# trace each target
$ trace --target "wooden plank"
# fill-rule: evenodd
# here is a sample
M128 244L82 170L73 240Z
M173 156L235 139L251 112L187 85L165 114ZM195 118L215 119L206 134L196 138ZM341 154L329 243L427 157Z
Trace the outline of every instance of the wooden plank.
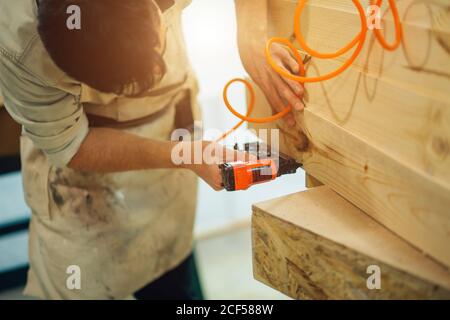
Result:
M323 114L317 105L309 105L303 114L297 114L299 126L293 129L286 127L280 120L277 124L281 131L281 150L293 156L303 163L305 170L323 183L329 186L393 231L442 262L449 265L450 261L448 246L450 241L450 192L447 184L425 170L419 170L419 166L407 165L407 161L402 161L388 148L375 144L374 140L367 136L362 139L360 132L347 130L347 127L337 124ZM405 122L400 121L396 127L394 121L390 127L389 114L383 130L377 130L386 141L393 140L399 135L404 136L401 131ZM261 92L257 89L257 104L256 109L260 115L270 114L270 109ZM373 118L369 117L366 123L359 121L362 128L367 129ZM407 138L397 140L399 148L406 142ZM310 141L305 147L303 131ZM411 161L415 161L420 153L419 151ZM439 130L439 126L435 125L431 130ZM364 104L358 106L364 109ZM383 120L380 115L379 122ZM390 132L391 127L395 132Z
M391 56L391 62L371 56L365 63L375 65L381 72L375 73L358 61L356 65L335 79L323 83L307 84L308 97L304 114L296 114L299 125L294 129L286 128L281 121L276 124L282 131L282 151L292 155L302 162L306 171L362 209L385 226L444 264L450 267L450 209L450 105L447 92L440 85L442 75L422 72L406 67L408 62L401 53L385 53ZM318 0L309 2L309 13L316 9L316 15L306 15L311 21L317 19L325 25L324 17L333 13L341 24L356 15L348 4L344 5L333 1ZM323 74L338 67L342 62L338 60L319 61L314 58L308 68L308 76ZM450 62L450 57L434 39L427 66L434 69L436 61L441 64L445 61ZM286 30L293 2L288 1L273 2L280 5L279 18L284 13L287 18L273 21L274 29ZM261 93L257 90L257 114L268 114L270 109ZM319 28L309 26L312 30L305 30L312 44L317 31L317 38L325 43L325 37ZM420 27L427 29L420 18L406 23L405 34ZM347 22L348 27L338 31L350 39L355 26ZM406 9L411 14L413 4L409 1L402 1L401 11L404 16ZM418 35L416 47L426 47L426 41ZM339 47L332 36L327 43L335 49ZM432 15L433 21L440 19L436 13ZM447 73L448 63L440 68ZM310 143L305 143L305 134ZM440 12L441 6L433 12ZM422 89L416 86L420 81ZM402 6L409 3L410 7Z
M409 1L404 1L399 4L404 17L413 16L412 21L404 24L405 41L405 46L393 53L382 50L379 45L371 48L378 53L372 53L367 59L367 53L371 47L368 40L364 52L351 70L336 78L319 84L307 84L310 106L314 105L315 110L319 111L331 121L337 123L379 148L386 149L401 161L430 174L445 183L450 183L450 96L447 91L450 86L450 56L437 36L430 39L424 38L424 34L443 34L426 27L426 21L440 21L447 10L435 5L430 8L434 14L430 17L426 17L427 10L419 10ZM359 22L351 3L322 0L309 1L306 12L307 22L312 21L305 29L306 38L312 47L327 51L335 51L348 39L352 37ZM286 34L285 28L292 28L292 19L296 1L272 1L272 32L279 31ZM313 59L308 71L309 76L322 75L342 65L342 59L328 61ZM410 50L421 56L429 56L423 68L429 71L425 72L410 62L406 50L410 42L414 47ZM408 30L409 23L415 25L425 20L425 26L420 30ZM415 41L408 42L408 37L414 37ZM330 35L330 30L337 30Z
M448 188L437 183L424 174L418 172L375 148L366 142L308 110L305 114L306 129L314 144L310 144L310 149L303 154L305 170L312 173L321 181L330 186L387 227L445 264L449 265L450 221L450 193Z
M366 77L356 70L352 69L339 77L324 83L306 85L309 98L307 106L317 114L351 132L380 150L389 154L408 166L426 174L443 184L450 186L450 103L445 103L428 96L424 96L376 78ZM312 76L316 74L323 74L322 69L328 65L337 65L333 60L317 64L313 61L307 73ZM367 91L368 86L376 90Z
M404 41L401 47L394 52L385 51L376 40L373 32L369 31L364 48L359 58L354 62L354 68L367 74L412 91L431 96L440 101L449 102L448 88L450 87L450 65L449 61L450 47L450 12L448 8L448 1L438 0L431 3L405 0L397 3L403 24ZM307 42L310 47L321 52L334 52L341 48L352 39L360 31L360 18L351 1L317 0L309 0L306 5L302 20L302 31ZM295 8L298 2L293 0L269 0L270 35L290 38L299 47L293 36L293 23ZM390 11L384 5L383 10L384 31L388 40L394 39L394 28ZM341 65L353 52L352 50L336 59ZM360 1L364 6L368 6L368 1ZM333 70L336 66L331 66L326 70Z
M448 270L379 224L363 212L326 186L323 186L253 205L252 229L253 265L255 278L293 298L308 299L450 299L450 274ZM367 288L368 267L375 265L381 268L381 290L371 290Z

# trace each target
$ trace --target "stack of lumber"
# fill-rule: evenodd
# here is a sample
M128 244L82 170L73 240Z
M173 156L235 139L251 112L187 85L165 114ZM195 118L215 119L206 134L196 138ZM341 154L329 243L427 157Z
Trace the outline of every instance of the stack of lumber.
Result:
M406 298L415 297L449 297L450 233L450 11L448 1L439 0L423 2L405 0L396 2L403 22L404 40L402 46L394 52L385 51L376 40L373 33L369 32L363 51L352 67L340 76L326 82L306 84L307 94L305 112L296 114L297 126L289 129L281 120L271 126L280 129L282 150L302 162L307 173L309 186L325 184L327 189L321 189L323 201L328 197L337 203L322 207L303 207L312 193L293 195L275 202L287 211L283 213L275 206L254 206L254 255L255 277L295 297L329 298L388 297ZM302 30L310 47L322 52L335 52L352 39L360 30L359 16L351 1L309 0L302 18ZM374 259L394 273L387 275L390 282L385 293L374 294L356 289L348 284L360 277L364 259ZM293 18L297 0L269 0L270 32L272 36L283 36L293 40ZM339 67L350 56L351 52L338 58L329 60L312 59L307 68L307 76L323 75ZM335 238L337 232L323 221L316 226L309 224L308 216L316 214L315 210L328 211L329 224L348 221L340 232L349 233L349 239ZM307 238L311 234L336 247L334 254L341 257L337 266L332 260L322 265L321 260L330 258L315 249L316 240ZM389 43L394 37L394 27L390 10L383 6L383 30ZM255 116L270 115L271 111L262 94L258 92ZM258 251L268 243L277 246L288 246L289 250L274 249L275 258ZM358 244L370 241L381 246L369 252ZM378 225L380 230L373 233L371 227L353 230L369 221ZM295 266L298 275L303 274L302 282L286 276ZM294 243L287 239L290 228L297 228ZM268 264L275 270L282 265L285 274L271 274ZM353 224L345 215L360 216L358 223ZM311 294L296 294L296 285ZM338 210L348 210L331 219L334 210ZM283 229L271 230L272 224L281 220L285 223L274 224ZM421 279L413 288L410 282L416 276ZM331 277L338 282L333 293ZM385 240L374 239L381 232ZM315 264L320 264L320 269L310 270ZM291 252L294 257L278 256ZM329 285L314 280L317 276ZM402 263L392 260L397 255ZM303 282L314 274L310 282ZM269 241L266 235L276 237ZM309 258L305 258L304 252L309 252ZM268 128L257 124L255 128ZM369 1L360 1L365 6ZM405 260L410 267L405 269Z
M450 277L446 268L425 256L410 244L398 237L325 185L307 191L254 205L254 212L252 224L254 259L254 273L256 278L294 298L331 299L397 299L450 298ZM367 283L369 266L379 266L381 276L381 288L377 290L368 290Z

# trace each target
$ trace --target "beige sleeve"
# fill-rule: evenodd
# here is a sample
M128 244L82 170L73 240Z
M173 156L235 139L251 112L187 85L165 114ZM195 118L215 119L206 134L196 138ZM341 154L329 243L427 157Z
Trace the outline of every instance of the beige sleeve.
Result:
M13 119L23 126L23 134L29 137L37 148L41 149L47 156L51 164L58 167L66 166L77 152L88 132L88 121L81 104L79 94L70 93L48 85L38 77L14 60L0 55L0 90L3 96L5 106ZM81 85L78 92L81 93Z

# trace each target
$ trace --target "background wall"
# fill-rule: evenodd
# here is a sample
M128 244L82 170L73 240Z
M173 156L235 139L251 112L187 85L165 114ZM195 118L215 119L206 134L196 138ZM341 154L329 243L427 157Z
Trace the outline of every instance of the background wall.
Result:
M239 57L236 38L236 32L235 9L233 0L193 0L192 4L184 12L184 30L190 59L199 79L200 87L199 99L202 106L205 129L215 128L225 131L237 123L238 119L231 114L225 106L222 100L222 91L227 81L233 78L247 76ZM283 177L271 183L256 186L245 192L229 193L212 191L205 183L201 182L198 207L198 216L196 230L200 235L206 231L220 227L236 221L249 220L252 203L278 196L282 194L291 193L304 189L304 172L300 170L297 174ZM238 111L245 114L245 91L243 87L231 87L230 94L230 99ZM245 125L235 135L242 138L246 136ZM227 142L232 146L235 137L230 137Z

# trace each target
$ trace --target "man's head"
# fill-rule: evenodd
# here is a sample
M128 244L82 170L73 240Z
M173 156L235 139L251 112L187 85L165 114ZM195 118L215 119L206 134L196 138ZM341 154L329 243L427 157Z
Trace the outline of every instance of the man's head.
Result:
M162 76L165 72L165 65L162 58L162 33L160 12L153 0L40 0L38 16L38 31L43 43L56 65L71 77L92 87L103 92L130 95L137 95L151 88ZM67 26L67 21L71 15L67 13L67 8L73 4L80 8L81 29L70 30Z

